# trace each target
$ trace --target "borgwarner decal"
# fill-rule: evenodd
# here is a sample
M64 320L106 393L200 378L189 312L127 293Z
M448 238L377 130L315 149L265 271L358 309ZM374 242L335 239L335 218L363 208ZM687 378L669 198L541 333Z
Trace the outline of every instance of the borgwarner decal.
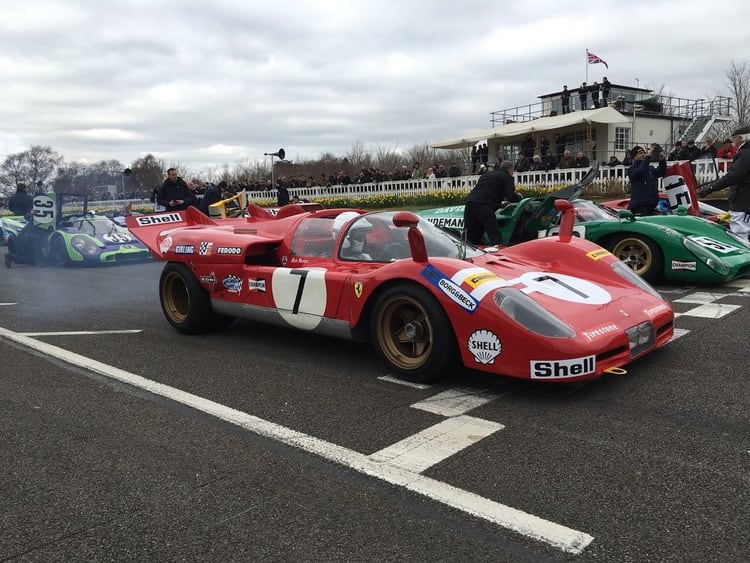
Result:
M135 217L136 221L139 226L145 226L178 222L183 221L179 213L170 213L169 214L138 216Z
M548 380L572 378L594 373L595 369L595 355L566 360L548 361L530 361L530 369L531 379L541 379Z
M493 364L495 359L502 351L502 345L500 339L492 332L484 329L480 329L471 334L467 342L467 347L474 357L477 362L484 365Z
M457 284L452 281L436 268L428 264L421 272L422 277L442 292L461 307L472 314L477 308L478 302L473 298Z

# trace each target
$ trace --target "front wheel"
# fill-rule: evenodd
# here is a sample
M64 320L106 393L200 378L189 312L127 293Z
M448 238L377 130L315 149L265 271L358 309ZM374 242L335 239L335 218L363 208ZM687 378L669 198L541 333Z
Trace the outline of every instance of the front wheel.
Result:
M49 256L56 265L64 267L71 264L71 262L65 242L60 236L56 236L52 241L50 245Z
M663 273L663 254L660 248L650 238L636 234L625 234L612 240L607 247L615 256L624 262L637 274L649 282L653 283L659 281Z
M186 265L179 263L167 263L160 277L160 299L163 312L169 323L178 331L185 334L194 334L227 326L232 322L233 318L218 314L213 311L208 294Z
M457 351L455 338L450 321L442 308L434 297L426 290L418 286L406 284L399 284L388 289L378 297L371 320L371 333L376 351L386 363L405 379L424 383L437 380L445 376L456 365Z

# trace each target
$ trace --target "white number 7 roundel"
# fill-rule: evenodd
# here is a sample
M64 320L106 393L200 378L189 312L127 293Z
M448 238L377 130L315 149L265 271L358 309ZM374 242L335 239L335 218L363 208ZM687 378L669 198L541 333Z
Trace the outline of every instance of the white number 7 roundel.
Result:
M272 291L274 302L281 317L290 325L301 330L313 330L319 325L325 312L327 301L327 293L325 279L326 270L318 268L302 269L295 269L277 268L274 272L272 278Z
M518 278L527 286L522 290L526 293L538 292L560 300L593 305L605 304L611 302L611 295L602 287L586 280L558 273L528 272Z

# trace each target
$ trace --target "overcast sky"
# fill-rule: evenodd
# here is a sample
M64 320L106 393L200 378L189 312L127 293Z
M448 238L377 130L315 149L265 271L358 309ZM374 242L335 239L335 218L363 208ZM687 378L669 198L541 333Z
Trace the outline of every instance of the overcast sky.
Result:
M750 60L749 4L737 1L721 4L695 0L666 1L602 0L575 5L557 1L438 1L156 0L0 0L0 159L35 145L50 146L70 162L116 159L126 164L148 153L193 170L264 159L263 154L284 148L289 160L314 159L327 152L342 157L358 142L374 153L379 148L401 150L489 127L491 111L535 103L540 95L578 86L588 73L589 83L606 75L613 84L658 88L683 98L709 98L726 91L729 62ZM609 64L586 65L586 48Z

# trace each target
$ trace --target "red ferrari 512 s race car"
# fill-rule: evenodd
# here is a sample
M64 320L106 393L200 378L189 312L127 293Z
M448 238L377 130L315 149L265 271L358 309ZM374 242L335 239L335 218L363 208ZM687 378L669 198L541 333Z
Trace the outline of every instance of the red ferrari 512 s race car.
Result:
M310 212L291 204L274 215L252 204L246 218L212 220L194 209L127 218L128 228L165 264L158 289L164 315L176 330L188 334L224 327L237 317L363 342L370 341L387 365L403 378L424 382L439 379L460 363L474 369L495 374L546 382L578 382L610 373L625 373L620 367L666 344L672 336L674 316L671 304L609 252L587 240L572 235L574 209L568 201L556 202L563 215L559 236L535 240L504 249L479 250L408 211L366 212L359 210L326 209Z

